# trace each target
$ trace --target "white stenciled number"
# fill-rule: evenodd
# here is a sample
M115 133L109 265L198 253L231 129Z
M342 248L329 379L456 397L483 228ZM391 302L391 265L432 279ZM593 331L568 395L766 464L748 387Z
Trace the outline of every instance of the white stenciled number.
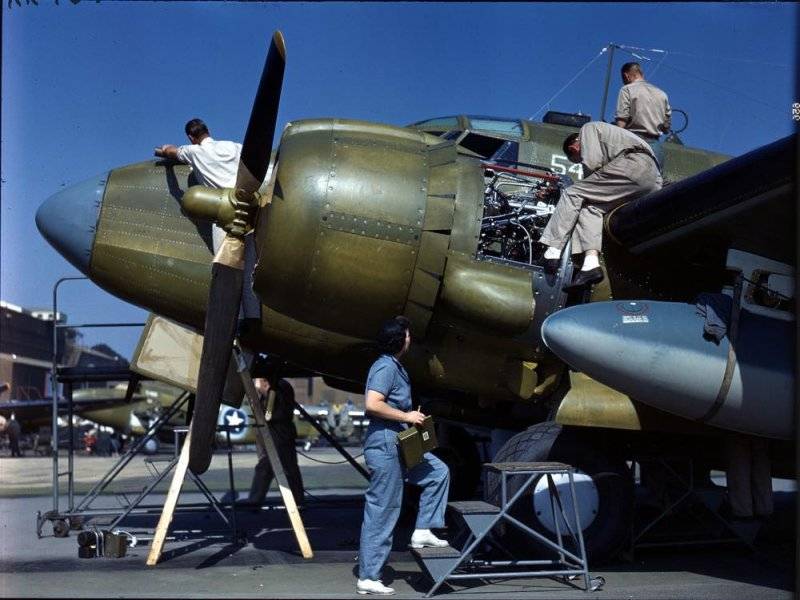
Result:
M551 165L556 173L563 175L571 173L576 176L572 178L583 179L583 168L581 163L571 164L566 156L560 155L551 155Z
M551 165L558 174L565 175L567 171L567 167L566 167L568 160L566 156L560 155L551 155ZM561 163L563 160L564 164Z
M568 172L576 174L578 179L582 179L583 177L583 168L581 163L576 163L578 164L573 164L568 170Z

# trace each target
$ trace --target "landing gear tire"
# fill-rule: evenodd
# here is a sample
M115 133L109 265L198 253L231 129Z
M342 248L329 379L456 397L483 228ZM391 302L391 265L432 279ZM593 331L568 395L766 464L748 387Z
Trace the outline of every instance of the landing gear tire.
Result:
M494 457L493 462L532 462L555 461L575 466L577 470L575 478L579 512L587 556L593 564L608 562L622 550L629 539L633 501L633 478L624 461L605 451L596 432L579 428L564 428L552 421L535 425L511 438ZM556 540L545 477L539 479L515 504L511 512L517 519L551 539ZM530 550L536 542L511 525L506 525L502 532L503 543L512 551L516 548ZM501 501L500 476L489 472L485 496L488 501L499 505ZM567 480L560 481L555 477L563 504L572 505ZM507 494L509 498L520 488L522 477L509 479Z

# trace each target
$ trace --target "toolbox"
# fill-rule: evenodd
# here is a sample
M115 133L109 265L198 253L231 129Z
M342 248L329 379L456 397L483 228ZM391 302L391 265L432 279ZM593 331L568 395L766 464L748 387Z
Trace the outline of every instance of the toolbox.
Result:
M429 452L437 447L437 441L433 419L431 416L426 416L421 425L415 425L397 434L398 443L400 452L399 453L403 462L408 470L421 462L425 452Z

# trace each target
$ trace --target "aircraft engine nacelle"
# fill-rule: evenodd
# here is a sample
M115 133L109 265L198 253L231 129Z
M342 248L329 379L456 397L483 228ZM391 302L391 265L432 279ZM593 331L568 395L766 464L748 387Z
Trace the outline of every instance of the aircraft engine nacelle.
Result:
M371 340L382 322L391 315L405 314L411 319L414 332L420 338L426 330L440 288L448 251L474 252L479 234L483 197L483 177L473 161L458 156L454 143L441 141L418 131L362 122L326 119L294 122L287 127L281 141L271 204L260 213L256 228L258 260L254 275L254 289L270 309L325 330Z

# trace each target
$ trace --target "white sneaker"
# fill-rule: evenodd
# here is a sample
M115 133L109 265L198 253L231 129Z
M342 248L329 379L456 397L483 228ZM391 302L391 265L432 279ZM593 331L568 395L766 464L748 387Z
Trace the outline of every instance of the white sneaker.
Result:
M448 542L437 537L428 529L416 529L411 536L410 548L436 547L445 547L450 546Z
M358 579L356 588L357 593L363 595L367 594L390 595L395 593L395 589L383 585L381 581L377 580L364 580Z

